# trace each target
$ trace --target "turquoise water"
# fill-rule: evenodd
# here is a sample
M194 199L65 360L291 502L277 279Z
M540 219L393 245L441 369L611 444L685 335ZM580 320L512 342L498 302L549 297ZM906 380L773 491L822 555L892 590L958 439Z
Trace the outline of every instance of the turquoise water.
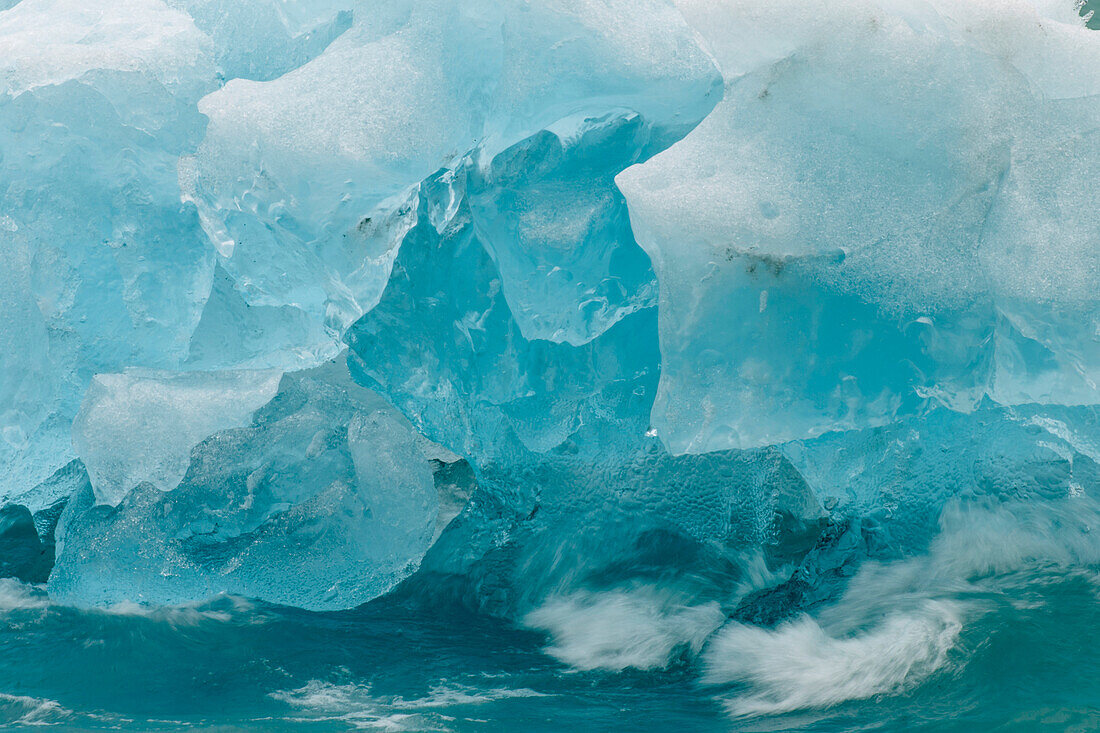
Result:
M732 716L727 704L757 693L759 684L717 687L701 684L700 660L687 653L660 671L578 672L542 653L545 637L500 621L451 609L418 609L412 604L383 600L349 612L317 614L224 598L192 607L83 611L51 604L40 589L6 580L1 587L2 621L0 637L0 720L9 727L49 725L69 730L257 730L290 729L328 731L356 729L476 731L645 730L714 731L1095 730L1100 724L1100 659L1094 648L1100 617L1100 578L1095 567L1070 569L1037 566L991 577L942 598L970 609L944 666L912 688L778 714ZM822 651L826 678L805 681L819 686L854 662Z

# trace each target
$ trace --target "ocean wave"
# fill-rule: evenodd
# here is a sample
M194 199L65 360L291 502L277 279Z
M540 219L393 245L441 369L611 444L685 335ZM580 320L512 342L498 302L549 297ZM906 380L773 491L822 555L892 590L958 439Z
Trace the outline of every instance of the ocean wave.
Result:
M901 692L948 665L948 653L956 642L963 625L961 609L949 602L927 601L917 612L893 614L871 629L848 636L833 636L808 615L772 630L736 623L727 624L712 640L705 655L705 681L711 684L741 683L748 689L726 700L727 709L736 717L783 713L801 709L827 707L848 701Z
M577 669L618 671L628 668L647 670L667 667L681 649L697 655L706 640L724 621L725 615L716 601L689 606L669 593L651 586L645 586L633 589L598 592L581 591L564 597L553 598L525 616L527 627L547 631L554 641L545 649L547 653Z
M33 610L46 610L75 612L80 614L143 618L180 627L193 626L208 622L262 624L268 617L259 604L247 598L225 595L221 595L196 603L162 606L126 602L104 607L92 607L70 606L51 599L44 585L29 584L13 578L0 578L0 614Z
M45 698L0 693L0 719L7 725L21 727L40 727L61 725L72 716L72 712L64 707L57 701Z

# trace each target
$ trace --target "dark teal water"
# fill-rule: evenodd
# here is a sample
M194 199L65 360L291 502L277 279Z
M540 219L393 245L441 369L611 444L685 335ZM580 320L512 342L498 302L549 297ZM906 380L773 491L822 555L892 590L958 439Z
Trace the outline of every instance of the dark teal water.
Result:
M657 731L963 731L1100 730L1100 575L1095 567L1039 565L988 577L937 598L960 609L961 627L943 666L917 684L872 697L739 717L729 709L741 699L770 699L766 678L724 686L705 685L705 655L682 654L666 670L581 673L543 653L546 637L508 623L451 609L417 609L386 599L349 612L317 614L224 598L187 608L86 611L52 605L40 589L7 580L0 587L0 721L6 727L54 726L66 730L391 730L489 731L634 730ZM808 668L804 655L815 655L822 677L803 681L824 688L875 658L804 645L786 664ZM784 665L782 645L770 647Z

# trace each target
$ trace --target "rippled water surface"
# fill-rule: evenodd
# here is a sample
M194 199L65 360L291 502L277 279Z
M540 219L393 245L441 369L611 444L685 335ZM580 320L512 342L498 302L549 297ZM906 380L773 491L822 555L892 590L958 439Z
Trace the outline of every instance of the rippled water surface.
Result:
M52 604L40 589L6 580L0 589L3 623L0 639L0 718L6 726L55 726L65 729L177 730L530 730L874 730L1095 730L1100 724L1100 658L1095 652L1100 577L1095 568L1036 565L947 588L845 601L770 629L727 624L696 655L688 645L674 652L665 670L578 671L576 655L568 666L544 651L548 636L451 609L415 610L393 601L377 602L350 613L314 614L223 597L195 607L83 611ZM569 609L574 624L600 624L610 613L643 611L645 592ZM911 565L877 568L876 588L889 588L891 576L921 573ZM628 630L636 645L652 644L652 625ZM588 640L595 660L608 651L597 638ZM854 632L833 635L867 610Z

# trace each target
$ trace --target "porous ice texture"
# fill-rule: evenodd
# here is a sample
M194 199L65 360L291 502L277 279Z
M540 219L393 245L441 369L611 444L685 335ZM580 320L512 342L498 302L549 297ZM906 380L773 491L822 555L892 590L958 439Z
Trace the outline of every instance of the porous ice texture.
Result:
M237 0L233 3L222 0L167 0L168 5L189 15L197 27L211 39L219 75L224 79L242 78L263 81L273 79L314 59L338 36L350 27L355 0Z
M815 440L789 444L781 450L824 502L835 507L835 514L861 518L865 525L879 525L880 557L890 553L902 555L920 551L935 533L942 506L952 501L1039 501L1071 497L1100 484L1097 462L1100 454L1094 442L1100 418L1096 407L1027 406L1012 408L987 407L966 415L940 408L920 419L908 419L880 428L850 433L834 433Z
M673 453L752 447L885 424L941 405L968 413L987 397L1002 405L1095 403L1100 366L1100 233L1100 214L1080 199L1096 166L1100 37L1080 26L1044 17L1026 3L841 3L826 10L805 2L686 2L680 6L714 53L725 78L725 99L690 135L667 150L616 178L628 201L634 232L652 259L660 285L662 372L652 423Z
M943 528L945 516L962 512L1001 511L1001 507L1088 504L1087 496L1100 486L1100 451L1096 442L1100 417L1095 406L1071 407L1031 405L1005 408L988 404L966 415L941 407L920 418L911 418L883 427L847 433L832 433L814 440L787 444L781 450L830 514L830 524L813 549L801 558L787 590L800 599L794 608L824 600L837 591L837 585L867 558L888 562L924 554Z
M315 610L350 608L384 593L416 568L432 537L439 506L431 471L411 429L379 396L352 383L342 361L284 376L273 399L257 411L248 425L213 433L192 450L189 467L178 486L168 493L145 481L125 495L117 506L102 505L89 487L71 499L58 526L58 561L49 580L50 595L74 603L100 605L122 602L179 603L227 592Z

